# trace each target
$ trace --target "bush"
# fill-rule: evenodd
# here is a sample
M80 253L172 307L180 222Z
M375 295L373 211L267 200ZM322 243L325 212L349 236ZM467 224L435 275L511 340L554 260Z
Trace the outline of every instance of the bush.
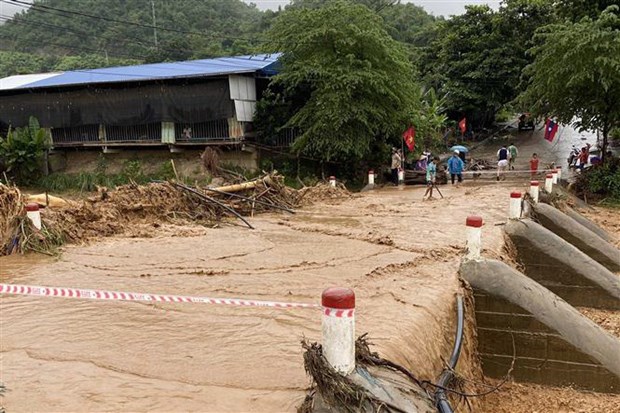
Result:
M610 159L603 164L594 166L586 170L577 177L576 188L578 195L603 199L613 203L620 203L620 159Z
M7 172L20 184L27 184L32 182L38 178L41 174L41 163L44 154L50 145L50 140L47 131L40 128L38 120L34 117L30 117L28 127L18 128L13 131L9 130L6 137L0 137L0 158Z

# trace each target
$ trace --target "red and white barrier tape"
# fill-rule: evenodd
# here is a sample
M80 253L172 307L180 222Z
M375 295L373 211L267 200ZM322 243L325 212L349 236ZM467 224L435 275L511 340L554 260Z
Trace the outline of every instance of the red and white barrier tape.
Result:
M312 309L321 308L318 304L267 301L230 298L216 298L189 296L169 295L137 293L69 288L33 286L9 284L0 284L0 294L23 295L45 297L57 297L83 299L130 301L165 302L214 304L238 306L261 307L266 307L282 309L301 308L308 308Z
M463 173L480 174L497 174L497 168L492 169L480 170L469 170L463 171ZM505 170L500 172L501 174L518 173L522 174L526 174L526 173L530 174L533 172L530 170ZM555 170L550 169L545 170L538 170L534 171L534 175L544 174L548 172L552 172Z

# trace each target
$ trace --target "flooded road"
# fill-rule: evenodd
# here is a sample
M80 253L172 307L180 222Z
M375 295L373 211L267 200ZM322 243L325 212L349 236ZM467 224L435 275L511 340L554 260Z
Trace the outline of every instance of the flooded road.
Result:
M501 228L493 225L505 219L510 187L445 188L443 201L421 202L423 188L391 189L356 197L338 205L317 205L300 211L297 215L266 215L254 219L255 231L237 227L205 229L190 237L155 236L151 238L112 238L87 246L68 246L60 258L11 256L0 258L2 282L110 290L318 303L322 289L332 285L351 286L358 296L358 334L368 332L381 355L408 366L423 378L433 379L441 371L441 358L448 356L452 344L457 265L465 239L464 222L467 215L479 211L489 223L485 235L490 255L501 255ZM320 311L303 309L285 310L188 304L93 301L13 296L0 297L0 339L1 380L9 389L2 402L8 411L294 411L304 397L308 381L303 369L300 339L320 340Z
M171 227L147 230L143 238L112 237L87 246L68 246L60 258L29 256L0 257L0 282L137 292L318 303L322 289L331 286L354 287L357 297L357 335L368 332L375 349L383 356L405 366L422 379L435 379L452 349L455 293L460 289L456 271L465 243L465 218L472 213L484 217L483 255L503 259L502 224L506 221L510 190L527 190L527 180L480 185L469 182L461 188L441 187L444 199L422 202L423 188L388 188L357 196L335 205L316 204L293 215L264 215L253 219L254 231L231 225L216 229L194 228L190 231ZM9 390L0 402L9 412L30 411L62 412L137 411L265 412L292 411L302 402L309 382L303 370L301 339L320 340L321 315L318 310L298 309L244 308L198 304L146 303L4 296L0 296L0 380ZM466 343L463 359L467 359L472 343Z

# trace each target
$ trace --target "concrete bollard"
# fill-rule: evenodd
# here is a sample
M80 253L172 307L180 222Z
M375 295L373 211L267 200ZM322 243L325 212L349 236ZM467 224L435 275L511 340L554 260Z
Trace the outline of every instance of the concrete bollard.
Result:
M478 216L468 216L466 220L467 232L467 242L466 247L467 251L466 255L466 259L472 260L476 260L480 259L481 253L481 228L483 224L483 219Z
M368 173L368 184L370 185L374 185L375 183L375 179L374 170L369 170Z
M561 166L557 166L556 168L557 172L557 177L558 181L560 181L562 177L562 170Z
M335 176L330 176L329 181L330 186L335 187L336 187L336 180Z
M530 195L534 203L538 203L539 199L539 182L537 181L531 181L530 184Z
M322 322L323 354L330 365L339 373L343 375L347 375L355 369L355 295L353 290L346 288L332 287L323 291L322 296L322 301L323 313Z
M30 203L25 206L25 207L27 214L27 216L32 222L35 227L36 228L40 230L42 227L39 205L36 203Z
M553 176L552 174L548 174L546 175L545 184L545 191L551 194L553 189Z
M509 219L521 219L521 193L516 191L510 193Z
M404 183L404 170L401 168L399 168L398 171L398 185L403 185Z
M551 174L552 174L552 181L554 185L558 183L558 172L556 168L555 170L553 170Z

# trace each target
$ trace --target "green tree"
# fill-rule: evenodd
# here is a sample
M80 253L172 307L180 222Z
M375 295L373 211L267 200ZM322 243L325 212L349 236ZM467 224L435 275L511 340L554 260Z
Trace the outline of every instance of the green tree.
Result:
M562 123L573 123L582 130L600 130L603 136L602 149L604 157L606 150L610 131L615 127L620 126L620 22L618 6L611 6L595 20L586 18L577 23L568 21L544 27L537 35L541 44L530 50L536 60L523 71L530 80L527 89L521 96L521 101L530 106L536 115L554 116Z
M29 183L36 179L40 174L40 165L43 155L50 145L50 137L46 130L40 128L38 120L31 116L28 127L18 128L13 131L9 130L6 137L0 137L0 159L4 165L5 170L15 178L19 183Z
M447 103L448 111L454 119L465 114L472 123L485 124L492 122L495 114L500 108L514 99L520 91L520 78L522 69L533 59L526 52L532 45L531 38L537 29L553 20L553 10L548 0L506 0L498 12L486 6L467 6L466 13L443 22L439 22L436 27L430 26L428 35L434 39L428 47L422 48L418 60L421 74L426 84L435 88L442 94L448 96Z
M318 9L298 8L288 9L278 17L269 33L270 46L273 51L281 51L281 73L275 77L275 83L290 92L300 88L310 90L307 101L291 117L286 126L298 128L302 133L296 140L293 149L325 160L354 161L362 159L378 146L402 132L414 102L415 90L412 67L408 60L404 48L387 33L382 18L365 6L345 1L333 1Z
M15 52L11 51L0 51L0 78L15 75L34 73L40 72L46 70L48 67L49 61L43 57L26 53Z

